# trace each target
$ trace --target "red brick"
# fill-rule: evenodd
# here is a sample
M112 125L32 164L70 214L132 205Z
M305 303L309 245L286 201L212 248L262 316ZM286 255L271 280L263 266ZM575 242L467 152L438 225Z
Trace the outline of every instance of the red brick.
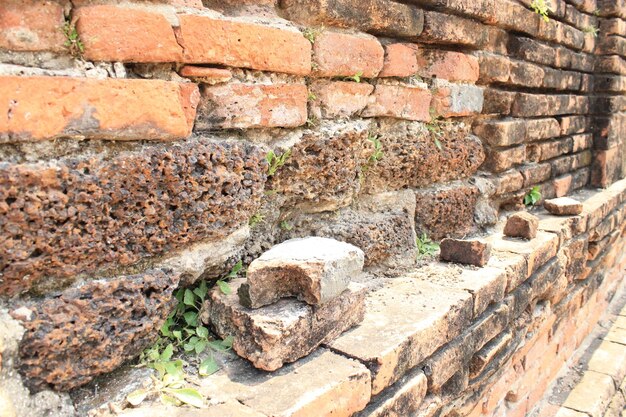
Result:
M356 75L365 78L375 78L383 68L384 58L384 51L381 45L375 37L363 34L353 34L325 31L316 36L313 48L314 71L315 75L325 77L343 76L348 77ZM287 59L296 59L292 57Z
M37 0L3 0L0 4L0 48L17 51L44 51L48 50L59 52L64 50L65 39L62 30L64 24L63 1Z
M184 52L184 61L188 63L209 63L302 75L310 74L311 65L310 54L312 45L298 31L281 29L264 25L234 20L217 19L205 16L189 15L179 15L180 27L177 32L178 42L182 45Z
M418 70L417 56L418 48L416 44L402 43L396 43L385 46L385 54L383 68L378 77L408 77L416 74Z
M178 62L182 60L182 49L176 41L173 29L164 15L144 10L134 9L109 5L96 5L79 8L75 13L77 20L76 27L85 48L84 55L86 59L96 61L147 62Z
M568 194L570 190L572 182L572 176L568 174L562 177L556 178L553 180L553 184L555 192L555 197L562 197Z
M1 77L0 82L0 96L4 98L0 112L9 116L0 120L0 137L10 141L34 141L68 136L120 140L168 140L186 138L191 132L198 98L197 85L155 80L108 79L104 80L60 77Z
M378 84L375 88L373 95L374 99L373 103L367 106L363 113L363 117L391 117L410 120L423 121L430 121L430 113L431 93L427 90L416 86L402 85L392 85Z
M205 67L186 65L178 72L181 76L190 78L194 80L209 84L215 84L229 81L232 77L232 72L226 69Z
M214 86L203 86L201 92L202 97L199 104L196 128L201 129L224 128L288 127L296 127L305 124L307 117L307 100L308 92L305 84L276 84L272 85L250 84L230 84Z
M361 83L341 81L334 81L320 80L312 83L311 90L315 98L311 103L311 111L314 116L318 118L338 118L349 117L362 111L367 105L370 100L370 95L375 87L367 83Z
M418 54L419 75L424 77L444 79L450 81L474 83L479 79L479 65L476 57L457 52L430 50L421 50Z

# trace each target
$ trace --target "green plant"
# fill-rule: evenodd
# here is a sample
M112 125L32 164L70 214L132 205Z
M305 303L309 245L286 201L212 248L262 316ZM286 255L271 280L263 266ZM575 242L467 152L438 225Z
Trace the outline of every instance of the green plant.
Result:
M368 159L368 165L372 165L376 163L382 159L384 155L382 148L382 144L380 140L380 136L378 135L368 134L368 140L373 144L374 150Z
M166 373L159 379L151 376L152 382L152 386L148 388L137 389L129 394L126 399L132 406L137 406L150 396L159 395L162 404L178 406L185 404L200 408L204 405L204 397L195 388L185 387L186 383L182 364L175 371Z
M289 231L293 229L293 225L292 225L286 221L281 221L280 224L280 228L284 230Z
M430 115L430 121L424 125L429 132L434 141L436 147L442 152L443 148L440 139L443 135L443 130L441 126L441 122L438 115L437 115L435 110L432 107L429 111Z
M310 116L306 121L306 125L311 128L316 126L319 124L319 120L314 116Z
M261 223L264 221L264 217L262 214L258 213L255 213L249 220L249 226L252 228Z
M308 95L308 101L313 101L317 100L317 96L312 92L309 92Z
M525 195L523 201L526 206L534 206L542 197L539 186L533 186Z
M349 77L345 77L345 80L351 80L356 82L359 83L361 82L361 78L364 72L360 71Z
M549 0L532 0L530 7L538 14L542 17L545 22L549 22L549 12L553 11L549 4Z
M269 151L266 156L266 160L269 164L267 172L267 176L270 177L274 175L280 167L281 167L285 164L287 160L291 155L291 148L285 152L281 154L277 154L272 150Z
M229 285L227 281L228 280L236 277L242 268L242 262L241 260L236 263L228 274L223 278L219 279L216 283L220 290L223 294L228 295L232 293L232 290Z
M320 27L318 28L307 28L302 32L303 36L313 44L315 43L317 37L324 29L324 27Z
M439 249L439 244L433 241L428 237L426 233L422 233L422 235L416 238L416 243L418 248L418 252L420 257L425 256L431 256L435 254Z
M62 31L66 39L64 45L72 56L78 58L82 58L82 54L84 53L84 45L80 38L75 25L73 21L66 21L62 27Z
M594 26L588 26L584 28L583 29L582 31L587 34L591 34L592 36L597 37L599 33L599 28Z

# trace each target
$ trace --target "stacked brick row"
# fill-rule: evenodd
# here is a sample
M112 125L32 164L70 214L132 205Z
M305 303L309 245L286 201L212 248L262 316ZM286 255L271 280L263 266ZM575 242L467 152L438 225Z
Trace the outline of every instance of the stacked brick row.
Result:
M417 233L433 237L462 236L496 223L500 210L521 206L525 192L538 185L544 198L567 195L586 186L607 187L626 174L625 104L626 6L621 2L555 0L548 21L531 9L531 0L363 0L225 0L164 0L142 1L94 0L6 0L0 6L0 245L0 297L12 308L25 303L44 318L28 322L22 360L28 376L38 388L71 389L119 366L150 343L172 305L172 290L203 278L216 279L240 259L250 260L275 243L298 236L319 235L350 242L364 250L367 270L392 275L415 266ZM623 191L601 206L596 224L546 231L540 243L500 250L517 254L490 269L481 280L462 288L436 287L460 295L449 307L462 309L452 326L447 311L438 323L448 327L434 344L412 351L422 333L392 341L406 343L390 364L385 357L350 350L361 343L339 340L327 355L359 359L360 397L345 414L367 408L361 415L383 415L409 397L414 409L432 407L443 416L454 407L481 415L533 407L526 391L517 402L493 393L491 404L473 408L501 373L527 365L526 354L515 353L523 339L554 330L535 331L546 317L569 324L595 292L602 270L613 268L616 244L623 241ZM68 330L104 327L101 307L128 316L115 331L98 333L76 343ZM80 307L88 311L77 323L67 324L52 311ZM110 361L99 361L100 349L82 356L83 343L106 346ZM280 167L267 162L268 151L288 156ZM124 311L127 299L139 306L134 314ZM58 345L73 345L58 356ZM424 403L413 394L429 393Z

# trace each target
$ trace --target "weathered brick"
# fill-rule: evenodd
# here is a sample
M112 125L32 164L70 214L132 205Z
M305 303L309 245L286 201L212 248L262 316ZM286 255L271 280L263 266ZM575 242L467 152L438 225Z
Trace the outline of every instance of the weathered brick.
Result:
M591 184L597 187L606 187L618 179L621 175L623 151L619 147L615 147L608 150L599 150L594 153L591 175Z
M424 15L424 29L418 39L424 42L459 44L468 46L479 47L488 43L489 37L489 33L487 27L478 22L453 15L430 11L426 11Z
M528 87L540 87L544 78L544 70L540 67L531 63L515 61L511 63L510 77L509 78L508 83L519 86Z
M532 39L521 37L512 37L509 39L508 50L509 53L521 59L545 65L553 65L556 61L556 52L554 48Z
M580 133L584 132L588 130L590 126L590 120L585 116L566 116L560 118L561 131L561 135L567 135L576 133Z
M412 368L460 333L467 324L472 314L471 295L465 291L458 291L409 278L396 278L381 288L368 294L366 301L368 306L364 320L360 326L341 336L329 345L334 350L358 359L367 365L372 373L372 393L377 394L402 377L406 371Z
M519 169L524 178L524 187L528 187L548 180L551 176L551 165L548 163L541 163L539 164L531 164L520 167Z
M195 81L212 85L227 82L233 77L231 71L226 69L205 67L189 65L185 65L180 69L179 74L184 77L190 78Z
M408 375L393 385L396 389L391 392L386 392L370 403L366 409L361 414L362 416L373 417L389 417L401 415L408 412L411 413L417 411L426 395L427 389L427 379L423 372L419 371L414 375Z
M304 84L228 84L214 86L202 85L200 103L197 110L197 120L195 126L196 130L208 130L216 128L248 128L271 127L297 127L305 124L307 119L307 108L308 90Z
M479 82L485 84L497 82L505 82L509 80L511 63L509 59L498 55L483 53L479 54Z
M481 113L484 105L484 88L471 85L450 83L441 79L435 79L433 83L434 90L432 104L435 115L446 118L468 116Z
M485 167L493 172L503 172L518 164L525 162L526 158L526 146L524 145L503 149L489 149L487 153L487 157L485 161Z
M517 94L513 92L500 90L492 88L486 88L484 91L484 97L483 114L494 114L509 115L511 111L512 105Z
M379 41L373 36L362 34L352 34L325 30L317 35L313 47L313 57L314 75L324 77L331 77L340 76L349 77L357 75L364 78L375 78L383 68L384 58L384 51Z
M494 180L496 187L495 195L501 195L513 192L520 190L523 186L524 182L524 177L517 169L513 169L500 174Z
M219 19L198 15L183 14L178 16L180 25L176 33L178 42L183 48L183 58L186 63L209 63L302 75L308 75L311 70L311 43L296 29L286 29L253 23L243 20Z
M281 10L290 20L313 26L331 26L361 30L365 32L392 37L407 37L412 38L417 36L422 32L424 21L423 11L415 7L386 0L362 0L356 8L351 0L280 0Z
M0 141L9 142L32 141L68 137L120 140L168 140L185 138L191 134L198 97L197 85L157 80L93 79L58 77L0 77L0 96L4 98L0 111L7 116L0 119Z
M162 14L145 10L128 8L111 5L94 5L78 8L73 16L77 19L76 27L81 40L84 45L84 55L86 59L97 61L147 62L181 62L183 57L183 50L176 40L173 29L166 17Z
M377 84L372 96L373 100L365 109L362 113L362 117L390 117L409 120L420 121L430 121L430 112L431 92L423 87L405 84L395 85Z
M375 87L367 83L360 83L341 81L315 80L311 85L310 89L314 97L310 104L310 108L312 115L318 119L325 118L333 119L340 118L347 118L359 113L372 101L370 95Z
M473 56L457 52L425 49L420 49L417 55L417 60L419 68L418 74L423 77L443 79L453 82L463 82L474 83L478 80L479 74L479 68L478 59Z
M64 16L64 6L68 1L36 0L4 0L0 6L0 48L17 51L49 51L60 52L64 50L65 39L62 30L65 21Z
M463 240L446 238L441 243L441 248L440 259L444 261L473 265L481 267L485 265L488 261L490 256L491 250L490 244L477 240Z
M477 122L473 128L473 132L491 146L499 147L520 144L524 142L526 138L526 124L530 121L520 120L484 120L486 121Z
M162 254L204 239L219 239L243 226L258 208L265 176L265 153L255 146L240 142L218 141L200 138L170 145L149 145L109 157L104 154L70 157L33 164L18 164L4 163L0 165L0 225L3 232L0 244L4 249L0 255L2 279L0 293L13 294L25 291L45 277L49 278L47 285L52 288L63 285L80 273L91 273L97 270L130 265L143 258Z
M543 118L541 119L537 119L525 120L526 130L526 141L535 141L553 138L560 136L561 130L559 123L555 118Z
M559 239L557 235L552 233L544 232L540 230L537 234L536 238L528 241L518 240L504 239L502 235L492 235L487 240L493 245L494 255L500 252L511 252L516 254L523 255L527 263L527 275L529 276L542 265L552 258L556 255L559 243Z
M418 46L414 44L406 43L392 43L384 46L385 53L383 69L379 74L379 77L408 77L416 74L419 68L417 60Z

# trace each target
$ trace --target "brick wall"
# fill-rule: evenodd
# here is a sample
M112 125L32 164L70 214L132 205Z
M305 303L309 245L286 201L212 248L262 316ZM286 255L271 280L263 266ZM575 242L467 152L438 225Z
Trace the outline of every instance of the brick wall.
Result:
M367 415L405 415L391 407L421 386L416 378L428 377L426 400L412 398L411 410L437 410L438 415L525 415L545 386L528 386L538 379L548 384L559 368L528 365L542 355L532 344L551 350L561 360L585 331L571 328L577 317L598 313L612 286L599 277L620 276L619 248L624 246L624 179L626 167L626 2L594 0L553 0L548 20L533 11L530 0L145 0L4 0L0 6L0 233L0 304L13 312L21 306L51 315L49 320L24 321L27 331L19 353L28 385L66 391L114 369L135 356L156 337L155 330L172 308L172 290L201 279L217 279L242 258L246 264L274 244L296 236L321 235L352 243L364 250L367 272L396 276L415 269L416 235L427 234L436 240L485 232L498 239L493 227L507 210L522 208L524 194L539 185L543 199L579 193L586 201L584 221L545 222L545 239L528 247L500 247L501 252L517 255L491 267L502 289L486 298L489 309L458 323L460 330L420 357L405 351L383 383L364 357L373 386L372 397L349 410ZM68 309L86 297L92 300L90 313L75 319L71 328L92 329L106 307L123 314L122 325L108 332L72 339L66 317L53 316L53 309ZM289 153L284 165L270 172L266 155ZM53 352L58 343L72 345L63 359ZM454 353L455 346L470 338L473 350ZM86 344L103 346L76 362ZM127 317L127 300L146 306ZM494 328L474 340L481 321ZM505 308L506 325L492 324ZM585 194L591 187L608 189L592 197ZM432 371L447 360L455 362L443 371ZM348 348L344 356L359 358Z

